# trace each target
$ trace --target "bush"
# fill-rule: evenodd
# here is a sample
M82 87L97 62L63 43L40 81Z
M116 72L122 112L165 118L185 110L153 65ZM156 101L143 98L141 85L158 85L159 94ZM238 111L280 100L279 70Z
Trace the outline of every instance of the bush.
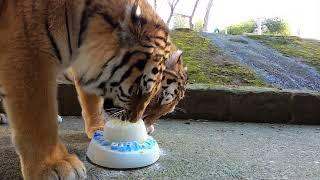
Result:
M197 32L201 32L203 28L204 22L201 20L200 20L196 22L194 26L193 30Z
M263 33L274 35L290 35L290 32L288 24L282 19L277 17L273 18L271 18L265 19L262 23L263 26L266 26L266 32Z
M237 35L241 35L247 33L253 33L257 27L257 25L255 21L253 20L248 20L250 21L246 21L236 25L230 26L227 28L227 32L228 34Z

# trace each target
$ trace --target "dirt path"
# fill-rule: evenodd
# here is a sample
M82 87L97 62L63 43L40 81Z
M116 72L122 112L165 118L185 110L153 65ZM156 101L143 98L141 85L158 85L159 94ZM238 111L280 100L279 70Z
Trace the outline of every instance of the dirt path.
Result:
M263 80L272 85L279 88L301 89L305 89L317 91L320 91L320 75L314 68L304 64L296 58L288 57L285 56L273 49L265 46L256 41L242 36L238 36L211 34L204 34L209 38L219 47L241 64L245 65L254 70Z

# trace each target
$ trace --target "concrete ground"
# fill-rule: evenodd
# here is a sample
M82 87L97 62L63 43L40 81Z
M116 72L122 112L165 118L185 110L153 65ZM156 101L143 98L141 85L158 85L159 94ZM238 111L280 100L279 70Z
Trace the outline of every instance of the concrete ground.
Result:
M137 170L125 171L121 171L109 170L94 166L87 162L85 154L89 141L83 131L83 124L79 117L65 117L63 122L60 126L60 132L61 136L71 152L77 153L87 166L88 179L203 179L320 179L320 126L303 126L271 124L235 123L198 121L185 121L163 120L156 126L156 130L154 136L158 142L162 150L162 155L157 163L149 167ZM10 140L8 126L0 126L0 179L21 179L18 160Z

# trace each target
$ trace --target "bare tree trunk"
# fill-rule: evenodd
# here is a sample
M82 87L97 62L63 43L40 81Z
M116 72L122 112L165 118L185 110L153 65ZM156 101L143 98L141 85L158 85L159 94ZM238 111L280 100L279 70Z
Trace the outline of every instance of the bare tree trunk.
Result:
M157 0L154 0L154 8L156 12L157 10Z
M192 14L190 16L189 21L189 25L190 29L193 29L194 25L192 22L195 12L197 8L198 4L200 0L196 0L196 2L193 9Z
M206 12L204 19L204 22L202 31L206 31L204 32L208 31L208 25L210 13L211 9L213 5L213 0L209 0L207 7Z
M180 0L168 0L168 3L170 7L170 13L169 17L167 21L167 25L169 26L169 25L174 13L174 11L179 1Z

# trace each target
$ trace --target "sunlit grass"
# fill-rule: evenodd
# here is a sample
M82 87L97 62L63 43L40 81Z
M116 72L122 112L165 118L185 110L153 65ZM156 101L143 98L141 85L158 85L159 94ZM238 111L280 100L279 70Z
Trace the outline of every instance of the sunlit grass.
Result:
M187 65L188 66L189 80L190 83L200 83L204 84L225 85L257 86L263 86L266 84L256 76L255 73L246 67L242 66L230 61L225 61L217 57L223 55L222 51L215 46L206 38L202 36L195 32L185 31L173 31L171 35L175 44L184 51L183 58Z
M320 41L303 39L297 37L289 36L249 36L249 37L269 46L277 50L283 54L287 56L297 57L298 58L302 58L305 63L310 65L314 67L320 72Z

